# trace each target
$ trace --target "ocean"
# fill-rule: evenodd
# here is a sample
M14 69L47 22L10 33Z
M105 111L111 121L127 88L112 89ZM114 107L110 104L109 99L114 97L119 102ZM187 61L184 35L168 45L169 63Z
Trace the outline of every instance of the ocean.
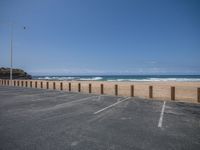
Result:
M44 80L65 80L72 81L70 80L85 81L121 81L119 82L128 81L135 81L133 82L140 81L174 81L183 82L181 81L195 82L200 81L200 75L103 75L99 76L95 75L85 75L83 76L33 76L33 79Z

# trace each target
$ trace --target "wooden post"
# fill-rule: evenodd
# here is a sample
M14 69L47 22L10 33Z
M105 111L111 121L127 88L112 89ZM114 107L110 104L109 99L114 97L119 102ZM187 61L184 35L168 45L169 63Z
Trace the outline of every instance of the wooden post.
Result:
M71 91L71 83L69 81L69 91Z
M49 82L46 82L46 89L49 89Z
M101 84L101 94L104 94L104 86L105 85Z
M115 88L115 95L118 96L118 85L116 83Z
M54 81L53 83L53 89L55 90L56 89L56 85Z
M173 100L174 102L175 98L175 87L173 85L171 88L171 100Z
M25 86L28 87L28 81L25 81Z
M92 93L92 86L90 82L89 87L89 93Z
M134 85L131 85L130 92L131 93L130 96L133 97L134 97Z
M78 83L78 92L81 92L81 83Z
M9 80L7 80L7 84L9 87Z
M35 81L35 88L37 88L37 81Z
M14 86L16 86L16 81L14 81Z
M63 83L61 81L60 86L60 90L63 90Z
M20 86L20 81L17 81L17 86Z
M30 81L30 86L32 89L32 81Z
M149 98L153 98L153 86L149 86Z
M24 85L24 82L22 80L21 82L21 87L25 86Z
M200 88L197 88L197 102L200 103Z
M43 88L43 82L41 80L40 84L40 87Z

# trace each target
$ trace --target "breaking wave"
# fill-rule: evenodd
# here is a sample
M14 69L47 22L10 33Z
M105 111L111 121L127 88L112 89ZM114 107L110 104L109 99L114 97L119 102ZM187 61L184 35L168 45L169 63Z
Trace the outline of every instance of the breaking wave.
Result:
M128 82L137 82L141 81L145 82L152 81L171 81L184 82L182 81L189 82L200 82L200 76L198 77L146 77L138 76L134 77L134 76L129 77L125 76L39 76L41 77L37 76L39 77L34 77L34 79L45 80L65 80L69 81L73 80L80 81L111 81Z
M106 80L109 81L117 81L121 82L119 81L124 82L122 81L126 82L124 81L140 82L138 81L142 82L141 81L145 82L156 81L171 81L184 82L182 81L189 82L199 82L200 80L200 78L149 78L145 79L116 79Z
M69 81L73 80L77 80L88 81L94 81L103 80L103 77L57 77L55 76L51 77L48 76L44 77L39 77L35 79L44 80L71 80Z

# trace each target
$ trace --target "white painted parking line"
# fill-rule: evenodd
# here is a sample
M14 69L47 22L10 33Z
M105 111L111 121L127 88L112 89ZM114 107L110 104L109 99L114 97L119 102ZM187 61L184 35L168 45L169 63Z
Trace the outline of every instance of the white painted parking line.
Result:
M72 106L69 104L73 104L71 105L76 104L78 104L75 102L87 101L88 100L92 100L90 99L96 97L97 99L97 96L89 96L91 97L82 98L77 100L69 101L68 101L64 103L58 104L52 107L47 108L39 110L40 111L45 111L58 109L62 108L66 108L68 106Z
M95 112L93 113L96 114L97 114L103 111L112 107L116 105L129 99L131 98L129 97L126 98L113 104L102 109Z
M69 101L66 102L66 104L70 103L74 103L87 100L90 100L90 98L98 97L96 96L89 96L91 97L87 97L75 100ZM49 100L50 97L45 97L47 98L42 98L31 100L32 101L39 101L42 100L40 101L45 100ZM52 97L50 98L55 98L56 100L56 97ZM57 104L60 105L64 105L62 104Z
M87 100L91 100L89 99L94 98L98 96L89 96L91 97L80 98L82 99L73 100L66 103L74 103L83 101Z
M66 93L63 95L59 95L57 96L55 95L56 98L73 98L80 95L76 94L70 95L67 95Z
M166 102L164 101L161 112L160 117L158 124L158 127L161 128L162 126L163 119L164 113Z
M99 95L97 101L100 101L101 99L101 95Z
M96 96L92 96L84 98L83 98L76 100L70 101L69 103L73 102L71 103L75 102L78 102L88 100L91 98L98 97Z

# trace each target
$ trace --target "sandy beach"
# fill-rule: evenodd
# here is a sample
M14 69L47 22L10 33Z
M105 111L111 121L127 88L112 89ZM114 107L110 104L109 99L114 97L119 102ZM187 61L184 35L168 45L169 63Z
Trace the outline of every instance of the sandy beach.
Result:
M164 100L171 100L171 87L175 87L175 101L180 101L187 102L198 103L198 99L197 90L200 86L200 82L177 82L173 81L161 82L119 82L97 81L59 81L37 80L14 80L13 82L13 86L19 86L28 87L37 88L35 87L40 88L46 89L48 85L49 90L50 89L61 90L61 89L65 91L78 92L89 93L89 88L89 84L91 84L91 90L90 92L96 94L100 94L102 93L101 88L103 88L103 94L108 95L116 95L116 85L118 86L117 93L118 96L133 96L143 98L150 98L149 91L149 86L152 86L152 97L153 99ZM70 83L71 85L71 89L70 89L69 85ZM130 87L133 86L133 89ZM31 87L31 83L32 81L32 85ZM9 80L6 81L9 82ZM54 87L55 84L55 89Z

